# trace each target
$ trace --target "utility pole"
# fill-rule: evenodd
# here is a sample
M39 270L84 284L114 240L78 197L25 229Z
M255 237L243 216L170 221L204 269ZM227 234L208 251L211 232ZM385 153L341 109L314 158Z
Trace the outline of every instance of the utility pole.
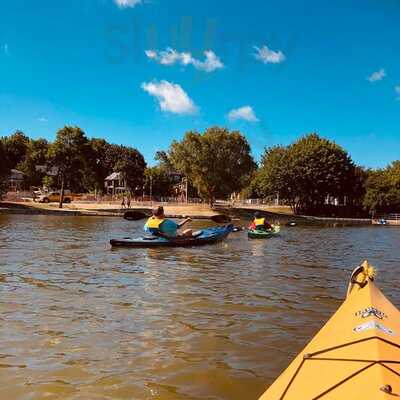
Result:
M151 206L153 205L152 198L152 177L150 174L150 196Z

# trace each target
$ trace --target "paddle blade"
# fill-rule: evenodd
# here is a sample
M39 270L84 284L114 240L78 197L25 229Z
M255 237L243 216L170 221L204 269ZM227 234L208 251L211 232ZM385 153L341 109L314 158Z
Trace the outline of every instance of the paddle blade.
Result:
M210 218L213 222L218 223L227 223L231 222L231 218L228 216L223 214L219 214L211 217Z
M147 215L144 213L140 211L128 211L124 213L123 218L130 221L136 221L141 220L147 218Z
M291 227L293 227L297 225L298 224L294 221L288 221L286 224L286 226Z

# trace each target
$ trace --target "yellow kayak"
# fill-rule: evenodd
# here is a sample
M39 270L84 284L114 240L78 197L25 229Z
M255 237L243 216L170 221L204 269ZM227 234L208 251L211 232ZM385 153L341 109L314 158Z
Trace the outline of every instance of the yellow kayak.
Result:
M393 400L400 397L400 312L382 293L374 283L374 269L365 261L362 265L354 270L346 299L336 312L305 348L258 400L314 400L318 399L329 400Z

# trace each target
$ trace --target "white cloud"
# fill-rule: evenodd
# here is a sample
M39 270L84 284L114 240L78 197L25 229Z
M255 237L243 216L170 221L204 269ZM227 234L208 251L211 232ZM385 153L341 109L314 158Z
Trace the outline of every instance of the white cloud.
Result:
M142 2L142 0L114 0L114 1L116 5L117 3L118 7L123 8L131 7L132 8L134 7Z
M48 122L48 119L42 116L37 119L39 122L44 122L42 123L47 122Z
M147 82L142 82L141 88L152 96L154 96L158 101L162 111L178 114L193 114L197 112L198 108L179 84L175 84L164 80L145 83Z
M193 64L195 68L209 72L214 71L214 70L223 68L224 66L220 59L219 58L213 51L209 50L204 52L206 58L205 61L199 61L195 59L193 59Z
M381 69L372 73L367 79L370 82L374 82L382 80L386 75L385 69L381 68Z
M151 50L146 50L145 53L148 58L152 59L156 59L157 57L157 53L155 51Z
M256 59L264 63L265 64L270 63L277 64L282 62L285 61L286 57L283 53L282 51L274 51L270 49L267 45L265 45L260 48L256 46L253 47L256 51L254 55Z
M6 43L2 46L3 50L3 51L5 55L9 55L9 48L8 43Z
M236 109L232 109L228 114L228 119L231 121L239 120L240 119L245 120L251 122L257 122L259 121L255 114L254 109L253 111L252 107L247 105Z
M400 85L396 85L398 86L395 86L395 91L398 96L397 96L396 100L400 101Z
M146 54L150 52L152 56L151 58L163 65L173 65L177 63L182 63L180 64L186 65L190 62L191 58L190 53L179 53L175 50L171 48L168 48L164 51L158 52L154 50L147 51Z
M163 65L171 65L178 64L186 66L189 65L193 65L196 69L201 70L207 72L211 72L215 70L223 68L224 66L218 56L212 51L208 50L203 53L205 56L204 62L193 57L190 52L178 52L173 49L168 47L165 51L147 50L145 52L146 56L151 59L158 62Z

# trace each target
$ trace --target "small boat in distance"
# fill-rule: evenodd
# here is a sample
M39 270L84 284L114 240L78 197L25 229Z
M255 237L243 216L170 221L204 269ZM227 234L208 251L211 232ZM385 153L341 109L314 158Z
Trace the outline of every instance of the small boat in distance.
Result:
M400 214L397 214L394 213L390 214L378 214L373 217L372 222L373 225L380 225L399 226L400 228Z
M263 239L272 237L278 235L280 231L280 225L272 225L272 229L262 229L264 230L258 229L249 229L248 232L248 237L254 239Z

